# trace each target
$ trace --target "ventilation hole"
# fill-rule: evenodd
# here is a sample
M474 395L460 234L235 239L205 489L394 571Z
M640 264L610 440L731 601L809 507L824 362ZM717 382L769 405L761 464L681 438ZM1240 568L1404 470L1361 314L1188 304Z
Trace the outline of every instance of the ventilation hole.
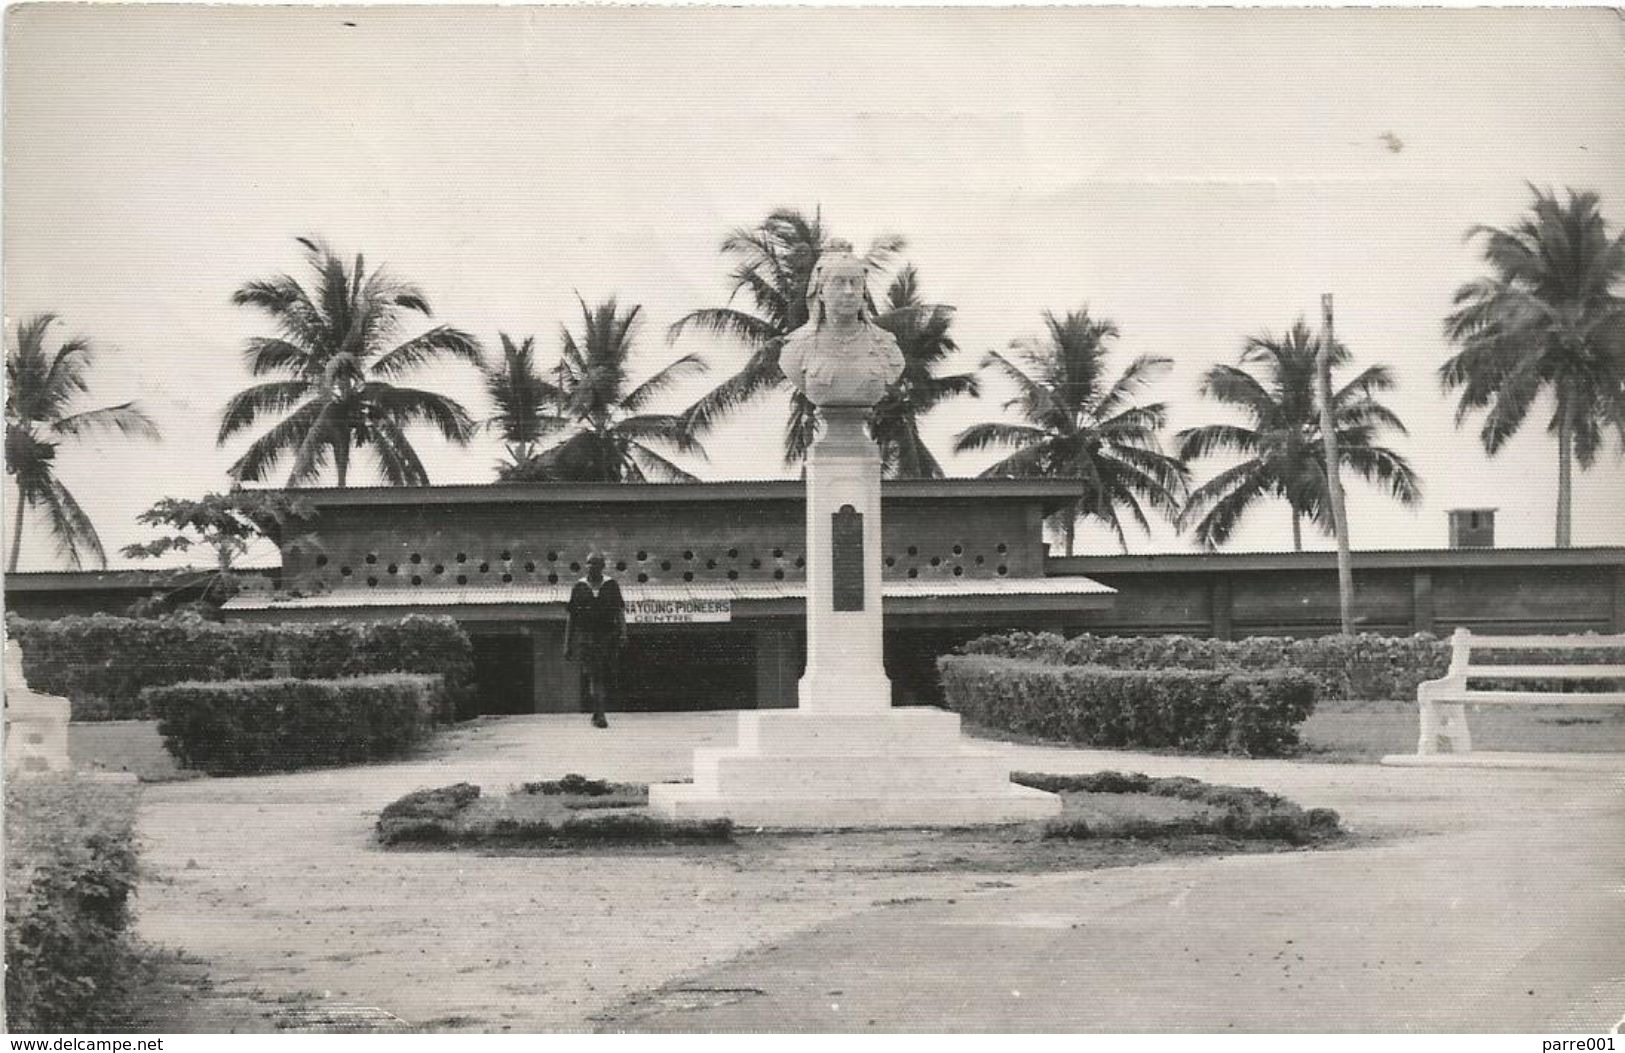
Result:
M978 554L974 560L975 564L981 565L986 561L983 555Z
M783 580L785 576L783 569L775 569L772 576L777 580Z
M327 555L318 555L315 560L316 565L319 567L323 567L327 565L329 561Z
M411 578L411 584L414 586L420 586L422 583L422 578L418 575L413 575Z
M694 574L690 571L685 571L683 574L683 580L686 582L692 582L694 579Z
M548 584L556 585L559 580L557 573L549 573L547 577Z
M737 580L739 576L739 572L735 569L729 569L727 572L727 577L729 581Z
M511 552L504 550L506 551L501 552L499 559L503 562L511 561Z
M580 572L581 568L581 564L578 562L572 562L570 565L570 570L573 572Z
M380 581L376 577L370 576L365 580L369 587L376 587Z
M896 562L895 557L891 556L886 556L884 562L887 567L894 567Z
M730 548L727 552L728 557L731 559L736 559L740 553L737 548Z
M783 558L783 549L775 547L772 553L775 559Z
M996 547L996 551L1001 554L1007 553L1008 549L1006 544L1001 542Z
M502 582L506 584L513 582L513 577L511 573L502 573L501 578Z
M433 566L433 573L436 575L442 575L445 571L444 565L438 563Z
M910 567L907 572L907 578L914 579L918 577L918 569Z
M692 561L695 557L692 550L684 550L681 557L686 561Z
M961 555L963 552L962 545L956 544L952 548L952 554L956 556Z
M399 569L397 564L392 563L387 566L387 573L391 575L396 575Z
M798 556L795 561L795 565L797 568L801 568L805 566L805 558Z
M918 550L916 546L911 545L906 549L908 556L914 556L918 554Z
M615 563L617 571L625 571L627 568L627 563L623 560L619 560Z
M527 561L524 565L525 573L534 573L536 569L535 561Z
M456 578L457 585L466 585L468 581L467 576L459 574Z
M932 567L939 566L942 562L940 557L934 556L930 558L929 562Z
M410 555L409 560L412 564L416 565L421 564L422 560L421 554L415 552Z
M467 557L465 553L458 553L455 558L455 561L460 564L467 562Z
M640 562L646 561L648 557L647 552L643 550L639 550L636 554L636 559Z
M668 560L663 560L660 564L661 571L671 571L671 562Z
M997 567L997 573L1000 575L1006 575L1008 572L1008 567L1002 564Z
M639 573L636 580L640 583L647 583L649 579L648 573Z
M549 551L546 555L546 560L549 562L556 562L558 558L558 553L555 551Z
M713 570L717 567L717 561L713 558L711 559L707 559L705 568Z
M297 557L301 551L298 545L290 545L285 549L286 554L292 557Z
M342 577L348 577L352 575L352 569L347 565L341 567L340 572Z
M365 558L365 563L369 565L375 565L378 560L376 553L368 553Z
M762 560L759 558L753 558L750 562L750 567L753 569L760 569L762 565Z
M963 576L964 568L956 564L953 568L953 573L955 577Z
M481 562L479 565L479 572L483 574L489 572L491 566L486 562Z

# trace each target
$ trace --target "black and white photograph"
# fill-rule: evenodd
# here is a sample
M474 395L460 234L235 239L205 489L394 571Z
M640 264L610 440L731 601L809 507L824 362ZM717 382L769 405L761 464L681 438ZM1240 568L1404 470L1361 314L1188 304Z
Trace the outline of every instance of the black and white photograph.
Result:
M1508 1050L1613 1050L1625 1016L1625 16L1613 8L229 5L39 2L5 9L0 184L4 321L4 1030L50 1038L122 1035L137 1050L349 1036L640 1035L1081 1035L1121 1050L1158 1036L1521 1036Z

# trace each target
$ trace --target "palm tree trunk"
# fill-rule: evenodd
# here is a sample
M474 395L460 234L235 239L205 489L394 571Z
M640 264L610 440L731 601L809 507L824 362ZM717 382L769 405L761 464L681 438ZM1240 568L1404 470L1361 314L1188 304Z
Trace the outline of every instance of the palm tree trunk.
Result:
M19 562L21 537L24 518L25 504L20 484L17 489L16 505L11 538L12 544L9 556L7 568L7 573L15 573Z
M1292 531L1294 551L1302 551L1302 542L1301 519L1299 512L1294 508L1292 511Z
M349 452L348 446L334 443L334 453L338 487L343 488L347 486L347 475Z
M1558 410L1559 422L1558 432L1559 462L1556 525L1556 548L1568 548L1571 544L1572 490L1572 427L1564 405L1561 399Z

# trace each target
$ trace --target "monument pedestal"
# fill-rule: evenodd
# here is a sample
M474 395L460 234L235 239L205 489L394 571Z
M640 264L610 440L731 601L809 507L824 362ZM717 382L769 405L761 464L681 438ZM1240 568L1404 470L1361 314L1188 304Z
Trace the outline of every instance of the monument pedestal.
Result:
M19 779L69 775L72 770L68 749L68 728L72 708L66 698L38 694L29 687L23 674L20 645L8 639L4 641L4 768L8 777Z
M961 738L959 715L929 708L891 708L891 686L883 667L880 473L879 452L864 432L865 407L823 406L827 430L810 452L807 474L807 670L799 685L799 709L740 712L737 747L695 750L693 783L650 786L650 808L659 815L681 819L729 818L741 826L802 827L950 826L1041 819L1060 814L1060 798L1009 782L1009 766L1000 751L972 746Z

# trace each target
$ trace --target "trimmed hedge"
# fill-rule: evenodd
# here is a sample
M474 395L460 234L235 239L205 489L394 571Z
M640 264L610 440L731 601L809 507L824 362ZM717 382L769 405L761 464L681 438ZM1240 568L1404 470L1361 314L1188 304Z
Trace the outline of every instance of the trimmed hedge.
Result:
M159 717L158 730L166 746L182 766L220 775L289 770L311 766L354 763L399 755L430 734L436 713L444 708L444 682L440 676L387 674L334 680L275 679L176 684L145 689L143 703Z
M1314 676L1323 699L1413 699L1418 683L1446 675L1450 657L1449 642L1423 633L1403 638L1368 634L1300 639L1281 637L1254 637L1233 641L1183 636L1126 637L1082 635L1069 640L1053 633L1015 632L981 637L964 645L963 653L1035 661L1068 666L1099 666L1122 669L1180 669L1262 671L1293 667Z
M114 1023L137 952L127 932L131 915L129 903L137 881L137 856L133 835L137 792L136 788L56 781L8 784L5 793L5 1003L7 1028L14 1032L91 1031Z
M472 695L473 665L470 639L454 619L446 616L410 616L394 622L353 623L347 622L264 624L206 621L192 617L137 619L98 614L41 621L8 618L8 633L23 646L24 673L34 690L71 699L74 720L143 719L153 716L140 700L144 688L196 681L264 680L276 675L276 663L285 660L289 677L318 680L386 673L440 674L446 678L448 706L455 706Z
M1279 756L1298 743L1297 726L1311 714L1316 698L1316 680L1293 668L1264 672L1174 669L1127 670L1090 666L1063 666L994 657L949 655L938 660L947 706L974 723L993 728L1084 745L1111 748L1160 748L1257 756Z

